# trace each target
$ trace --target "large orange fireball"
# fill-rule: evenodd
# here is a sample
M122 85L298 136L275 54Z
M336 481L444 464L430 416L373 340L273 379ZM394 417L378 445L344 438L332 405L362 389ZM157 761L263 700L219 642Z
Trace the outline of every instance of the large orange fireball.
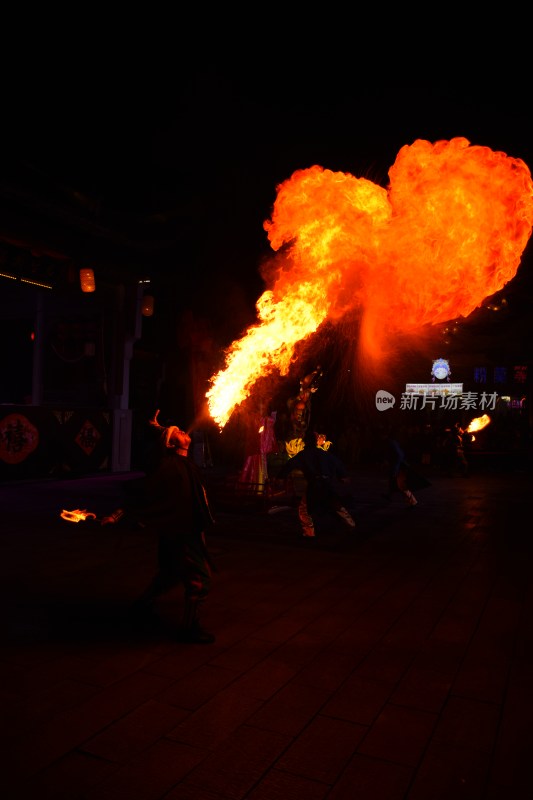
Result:
M269 287L257 301L258 322L226 350L225 368L212 377L207 397L210 415L222 429L236 407L248 397L256 380L274 371L287 375L297 344L314 333L325 320L335 323L350 313L359 318L359 360L377 364L387 353L388 342L460 316L466 317L514 277L533 226L533 186L530 170L524 162L483 146L472 146L467 139L460 137L433 143L420 139L402 148L389 172L390 185L385 189L368 180L314 166L296 172L278 188L271 218L263 224L275 254Z

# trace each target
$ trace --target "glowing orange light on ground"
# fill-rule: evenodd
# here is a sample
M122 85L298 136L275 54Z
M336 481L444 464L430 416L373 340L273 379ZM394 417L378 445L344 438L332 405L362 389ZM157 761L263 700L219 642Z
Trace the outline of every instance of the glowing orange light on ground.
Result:
M60 513L61 518L67 521L77 523L81 521L85 521L87 519L96 519L96 515L94 513L83 510L76 509L71 511L67 510L62 510L61 515Z
M325 320L334 324L352 314L360 321L357 331L360 365L380 365L390 353L391 343L406 342L407 338L420 335L424 327L468 315L515 276L533 226L533 184L528 166L523 161L482 146L472 146L465 137L432 143L422 139L402 148L389 172L390 185L385 189L368 180L314 166L296 172L278 187L272 217L263 224L276 255L263 273L269 287L257 301L258 322L226 350L225 368L212 377L207 397L209 413L222 429L235 408L249 396L256 381L274 371L287 376L297 344L314 334Z

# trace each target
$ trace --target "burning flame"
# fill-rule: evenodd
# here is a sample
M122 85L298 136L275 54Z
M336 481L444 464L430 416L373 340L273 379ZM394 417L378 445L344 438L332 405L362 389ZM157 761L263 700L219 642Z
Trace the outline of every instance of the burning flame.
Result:
M359 320L358 338L359 364L380 364L388 353L389 342L420 334L424 325L434 325L461 316L465 317L514 277L533 226L533 184L528 166L521 160L482 146L471 146L467 139L461 137L432 143L421 139L402 147L389 173L390 185L385 189L368 180L314 166L296 172L278 187L272 217L263 224L276 256L263 274L270 286L257 301L258 321L225 352L225 368L212 377L206 396L211 417L222 429L236 407L249 396L255 381L275 371L287 376L297 344L314 334L323 322L337 323L351 313Z
M87 519L96 519L96 515L94 513L83 510L78 509L70 511L66 510L62 510L60 515L62 519L72 522L77 523L81 521L85 521Z
M305 448L305 444L302 438L297 438L290 440L285 443L286 451L289 457L292 457Z
M487 426L491 421L491 419L489 415L486 414L479 417L473 419L469 424L466 429L466 433L473 433L477 431L481 430Z

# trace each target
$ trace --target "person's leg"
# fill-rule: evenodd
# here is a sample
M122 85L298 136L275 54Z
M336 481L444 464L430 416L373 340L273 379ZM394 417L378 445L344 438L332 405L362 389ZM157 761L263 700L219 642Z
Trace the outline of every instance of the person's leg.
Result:
M315 533L314 522L309 512L307 502L306 494L304 493L300 501L298 508L298 514L303 536L307 538L311 538L315 537Z
M416 506L418 501L417 501L414 495L411 490L407 489L406 488L403 492L405 497L407 501L410 506Z
M155 600L181 582L181 575L178 567L177 544L162 532L158 538L157 570L151 582L134 602L132 608L132 615L142 621L149 621L155 618L153 606Z
M411 506L417 505L417 501L413 493L408 487L408 472L407 468L402 468L399 472L397 478L398 489L402 492L407 502Z
M184 587L184 607L182 625L178 635L178 641L201 644L207 644L215 642L215 636L202 627L199 620L200 609L206 599L211 587L211 568L208 560L203 535L196 538L190 539L185 543L182 557L183 563Z
M335 509L338 516L345 522L347 526L351 528L355 528L356 524L353 518L349 512L343 505Z
M468 475L468 463L465 455L463 450L462 449L458 451L459 466L461 474L463 477Z

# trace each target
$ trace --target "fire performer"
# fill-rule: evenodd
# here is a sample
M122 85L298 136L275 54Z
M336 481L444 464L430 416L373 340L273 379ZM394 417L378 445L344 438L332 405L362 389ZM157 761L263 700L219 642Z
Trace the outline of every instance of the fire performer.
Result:
M347 470L341 460L328 450L331 444L324 433L308 431L305 437L304 447L287 461L278 472L278 477L285 478L292 472L298 470L302 472L307 485L299 502L298 513L303 536L310 539L316 536L313 516L322 511L334 511L351 530L357 525L344 504L351 493L349 488L350 478Z
M123 508L100 520L102 525L115 523L126 514L143 525L153 527L158 533L157 571L152 581L133 606L137 618L146 618L153 610L154 601L177 585L183 584L185 599L182 626L178 635L179 641L202 644L214 643L215 636L201 627L199 620L199 610L211 588L212 567L204 536L214 523L206 493L197 466L187 457L191 439L189 434L174 425L163 427L157 422L158 410L150 424L157 438L156 456L152 467L140 481L133 481Z
M452 438L454 450L454 465L451 467L457 466L462 477L467 477L469 473L469 467L464 448L464 437L467 431L461 426L460 422L455 422L452 432Z
M247 420L247 429L245 439L245 447L246 455L244 465L237 480L241 483L256 486L256 493L262 493L265 489L265 485L268 479L268 454L277 452L278 446L274 429L277 414L276 410L268 413L268 401L262 398L258 402L257 408L251 412Z
M320 381L323 375L322 367L317 366L312 372L304 376L300 381L299 393L287 400L288 415L279 418L276 425L278 439L284 442L287 453L292 456L301 448L311 421L311 405L312 395L318 390Z
M321 367L317 365L317 368L300 380L300 391L296 397L289 399L287 404L289 409L291 426L290 439L304 438L310 423L311 417L311 403L312 395L318 390L320 380L323 375Z

